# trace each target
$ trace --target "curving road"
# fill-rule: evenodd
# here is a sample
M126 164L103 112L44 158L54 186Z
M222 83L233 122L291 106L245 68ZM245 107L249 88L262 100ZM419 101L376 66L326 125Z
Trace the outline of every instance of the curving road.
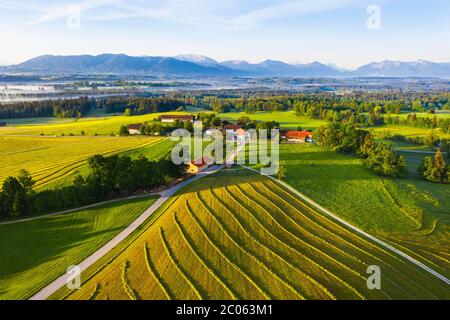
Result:
M83 272L115 247L133 232L149 218L161 205L179 190L189 184L197 180L214 173L222 169L225 165L214 165L190 178L164 191L160 192L160 198L155 202L140 216L126 228L110 241L103 246L82 262L77 265L80 269L81 272ZM42 289L30 298L30 300L45 300L66 284L69 278L69 274L64 274ZM244 145L239 145L236 149L227 159L225 163L229 164L236 156L243 149Z
M193 177L178 184L167 190L160 193L161 197L140 216L126 228L110 241L99 249L78 265L82 273L91 266L120 243L148 219L160 206L180 189L197 180L214 173L222 169L225 165L215 165L198 174ZM289 185L273 177L269 176L267 177L282 185L312 206L315 207L335 220L346 226L352 230L373 241L387 249L397 254L424 270L448 284L450 284L450 280L443 275L439 273L417 260L377 238L358 228L347 222L321 206ZM42 289L30 298L30 300L45 300L66 284L68 279L68 274L64 274ZM236 156L237 153L241 151L243 146L238 146L234 153L227 159L227 163ZM260 172L256 170L243 165L239 165L251 171Z
M385 248L397 254L424 270L443 281L450 286L450 280L443 275L403 252L362 230L349 223L318 204L286 183L275 178L271 176L267 177L271 179L277 183L282 185L286 188L309 204L318 209L335 220L346 226L352 230L375 242ZM241 165L243 167L252 171L259 172L259 171L249 167Z
M180 189L199 179L214 173L223 168L223 165L217 165L209 168L202 172L197 174L189 179L182 182L160 193L161 197L149 207L146 211L115 237L78 265L82 273L88 268L115 247L133 232L149 218L161 205ZM46 299L66 284L68 279L68 274L64 274L42 289L30 298L30 300L44 300Z

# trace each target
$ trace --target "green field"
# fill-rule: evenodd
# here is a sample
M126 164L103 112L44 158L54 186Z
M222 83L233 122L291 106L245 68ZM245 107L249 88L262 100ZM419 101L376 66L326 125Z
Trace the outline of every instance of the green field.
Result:
M60 137L0 136L0 182L4 180L7 176L16 175L20 169L24 169L28 170L36 181L36 187L42 187L73 175L86 166L86 161L88 157L99 154L109 155L127 152L132 154L137 150L144 149L146 156L153 150L149 148L162 141L163 138L137 137ZM155 153L161 151L154 149Z
M64 288L52 298L79 299L296 299L414 299L419 298L432 299L449 297L450 291L443 283L405 261L355 234L344 227L312 209L281 186L265 177L251 173L245 169L224 171L196 182L183 189L142 228L123 244L82 275L85 280L80 290L69 292ZM383 271L383 285L381 290L368 290L366 283L366 268L372 264L379 265Z
M382 126L371 128L376 135L379 135L383 133L388 133L392 135L401 135L407 137L425 137L431 133L431 132L442 138L450 139L450 134L444 132L440 129L431 129L421 128L409 126L383 125L385 126Z
M71 119L67 121L57 121L54 123L39 122L38 117L33 124L2 127L0 129L0 135L39 135L41 134L54 136L55 135L59 136L63 134L66 135L80 135L83 130L85 135L92 136L96 134L101 135L117 135L121 126L123 125L150 122L164 113L152 113L138 116L111 116L111 115L104 117L98 116L94 116L80 119L75 121ZM186 112L170 112L170 114L189 114Z
M230 120L234 121L238 119L242 116L248 116L251 120L264 121L275 121L280 123L280 127L283 128L295 129L299 126L306 130L306 129L313 130L327 123L323 120L319 120L311 119L305 116L297 116L291 111L284 111L282 112L259 112L252 114L248 114L244 112L228 113L219 114L219 117L224 120Z
M25 299L31 296L40 289L61 275L65 273L68 267L81 262L100 247L108 242L142 213L155 201L157 197L148 197L137 200L128 200L84 210L77 212L8 225L0 225L0 285L0 300L9 299Z
M409 113L411 112L406 113L402 113L398 115L397 114L393 114L390 116L394 117L398 116L402 119L408 118L406 117L411 114L415 114L418 117L427 118L431 118L435 116L439 118L450 118L450 111L439 111L434 114L423 112Z
M434 184L418 179L417 168L424 155L405 153L409 166L408 178L398 179L388 179L379 177L364 167L360 159L350 156L335 153L310 144L282 144L280 152L281 163L287 170L285 181L326 208L336 213L348 221L389 241L393 241L407 250L411 254L420 260L448 275L450 268L450 187L446 185Z

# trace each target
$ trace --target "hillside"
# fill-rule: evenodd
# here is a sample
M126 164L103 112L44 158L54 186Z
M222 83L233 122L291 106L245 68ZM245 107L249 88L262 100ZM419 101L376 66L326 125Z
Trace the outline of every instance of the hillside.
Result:
M346 228L312 209L281 186L265 177L253 174L244 169L224 171L196 182L183 189L149 221L145 227L90 270L83 275L84 282L81 289L70 293L63 289L56 297L68 299L292 299L432 299L448 297L449 292L445 285L397 256L351 232ZM368 290L366 283L366 268L374 264L383 269L383 285L381 290Z

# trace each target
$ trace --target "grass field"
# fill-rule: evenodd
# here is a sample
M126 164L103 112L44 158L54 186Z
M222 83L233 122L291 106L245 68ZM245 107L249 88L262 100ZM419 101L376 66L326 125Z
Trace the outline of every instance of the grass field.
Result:
M249 119L260 121L276 121L280 123L280 128L286 128L295 129L300 126L304 129L308 129L313 130L325 124L326 122L322 120L311 119L305 116L297 116L291 111L286 111L282 112L258 112L253 114L249 114L242 112L231 113L227 113L219 114L219 117L225 120L232 120L234 121L238 119L242 116L247 116L251 118Z
M425 137L432 132L441 138L450 139L450 134L444 132L440 129L430 129L407 126L384 125L384 126L375 127L371 129L377 135L388 132L392 135L401 135L407 137Z
M157 197L148 197L137 200L128 200L102 206L73 213L39 219L34 221L22 222L10 225L0 225L0 300L9 299L26 299L60 275L65 273L68 267L81 262L101 246L110 240L127 226L155 201Z
M77 135L81 135L81 131L84 131L85 135L92 136L96 134L101 135L117 135L121 126L123 125L150 122L161 115L163 113L152 113L139 116L95 116L84 118L74 121L71 119L67 121L58 121L47 123L40 123L37 117L36 121L26 125L22 124L14 126L9 126L0 128L0 135L38 135L42 134L46 135L59 136L63 134L66 135L72 134ZM189 114L186 112L170 112L170 114Z
M308 144L282 144L280 152L281 163L287 170L285 181L320 204L338 214L346 220L364 229L376 234L405 248L413 256L446 274L450 276L450 186L434 184L418 179L417 168L424 155L404 153L409 165L408 178L398 179L392 179L380 178L364 167L360 159L324 150L319 147Z
M396 114L392 114L391 116L393 117L398 116L403 119L408 118L406 117L410 114L414 114L418 117L427 118L431 118L435 116L436 116L439 118L450 118L450 112L449 110L445 110L439 111L434 114L423 112L409 113L402 113L398 115Z
M78 120L70 119L43 118L7 120L8 126L0 128L0 135L40 135L40 134L56 136L65 135L81 135L82 130L87 135L105 135L118 134L120 127L125 124L132 124L137 123L150 122L164 113L153 113L144 115L131 117L96 114ZM325 121L312 119L302 116L296 116L290 111L284 112L259 112L254 114L238 113L228 113L218 114L219 117L225 120L237 120L241 115L249 116L252 120L265 121L279 121L282 128L296 128L300 126L304 129L314 129L326 123ZM190 109L186 112L169 112L165 114L186 114L202 112L205 110L199 109Z
M327 217L313 210L278 184L265 177L253 174L244 169L225 171L198 181L185 188L155 215L144 227L93 268L82 275L85 280L80 290L69 292L65 288L52 298L74 299L301 299L360 299L421 298L432 299L449 297L450 291L442 283L391 253L356 235ZM383 271L382 290L368 290L366 283L366 268L372 264L379 265Z
M164 138L135 137L58 137L4 136L0 136L0 182L4 180L7 176L16 175L20 169L24 169L28 170L36 181L36 187L42 187L68 177L75 174L86 166L86 161L88 157L98 154L109 155L120 153L126 153L135 154L136 150L143 150L144 154L148 155L152 153L160 155L161 152L168 148L166 144L160 145L164 148L159 151L151 148L160 142Z

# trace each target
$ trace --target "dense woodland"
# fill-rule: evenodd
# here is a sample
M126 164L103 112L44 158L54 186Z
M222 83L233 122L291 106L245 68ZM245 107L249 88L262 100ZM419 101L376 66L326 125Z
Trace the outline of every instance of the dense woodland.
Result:
M82 97L75 99L42 100L34 101L15 102L4 104L0 104L0 119L27 118L49 117L68 118L80 118L86 115L92 109L102 109L106 113L124 113L128 108L130 111L130 115L160 112L173 111L185 104L181 99L177 99L165 97L152 97L148 98L117 96L119 97L95 98Z
M412 114L406 118L398 116L402 112L427 112L432 115L438 110L450 110L450 92L403 92L399 91L331 93L327 92L311 93L263 92L239 91L214 91L210 93L177 92L159 96L143 97L118 96L98 98L92 98L82 97L77 99L63 100L53 100L11 103L0 105L0 119L35 117L46 117L79 118L85 116L91 108L102 109L106 113L133 115L179 110L183 110L187 106L201 108L219 113L234 111L243 111L250 114L260 111L283 111L292 110L295 114L308 117L312 119L321 119L329 121L342 121L364 127L388 124L411 126L434 129L439 127L445 132L450 133L450 119L435 116L425 117Z
M86 114L90 109L96 107L98 101L85 97L81 97L77 99L72 99L46 100L28 101L9 103L0 105L0 119L25 118L49 117L72 118L79 118Z

